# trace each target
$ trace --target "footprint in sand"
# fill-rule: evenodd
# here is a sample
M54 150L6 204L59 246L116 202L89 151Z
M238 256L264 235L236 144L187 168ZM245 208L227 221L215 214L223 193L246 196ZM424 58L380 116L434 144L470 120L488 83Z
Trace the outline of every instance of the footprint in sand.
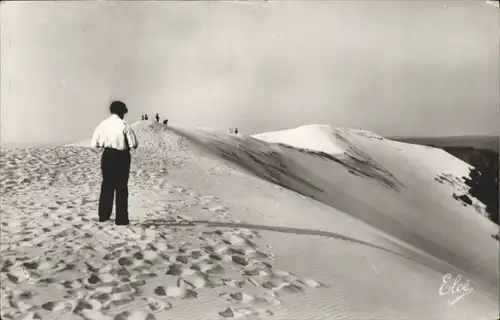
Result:
M159 312L159 311L171 309L173 307L171 303L167 301L162 301L149 297L142 298L147 304L152 312Z
M219 294L219 297L226 299L226 301L231 302L236 302L246 304L250 304L252 303L259 302L261 299L264 303L268 302L264 299L262 299L246 293L242 292L232 292L230 293L225 293Z
M117 315L112 319L114 320L156 320L156 318L153 313L149 313L142 311L137 310L135 311L125 311Z
M326 287L326 285L315 280L311 279L300 279L302 280L298 280L298 282L310 288L315 288Z
M177 286L167 286L166 288L163 286L159 286L155 288L154 292L157 296L164 297L164 296L179 299L195 299L198 297L198 293L191 289L185 287L190 285L180 278L179 278L177 282Z
M293 273L282 270L276 269L272 269L271 273L270 275L272 279L277 279L282 280L288 282L293 282L299 279L293 274Z
M268 308L274 306L280 305L282 302L278 299L276 294L268 294L264 293L265 298L244 293L245 292L233 292L229 293L223 293L218 296L223 298L227 301L239 305L243 304L253 308L262 308L260 309Z
M106 273L110 272L112 268L111 264L106 262L99 259L91 258L89 258L84 262L88 270L89 271L93 273L100 274Z
M228 211L229 209L225 206L221 205L209 206L205 205L204 207L203 205L203 209L208 210L215 213L224 213Z
M240 318L256 316L257 317L270 316L274 315L272 311L262 308L234 308L230 307L223 311L219 312L219 315L223 317L224 318Z
M82 299L82 297L79 298L74 300L73 301L73 309L72 311L77 314L84 313L91 311L97 310L101 309L101 308L103 304L102 302L96 299Z
M128 257L120 257L117 262L120 266L127 267L132 266L134 264L134 260L132 258Z
M195 289L199 289L203 288L207 286L207 281L206 277L201 276L194 274L193 275L189 275L183 276L181 278L184 282L192 288Z
M123 249L121 248L114 251L113 252L113 248L107 248L112 250L111 251L111 252L104 255L103 259L107 261L110 261L118 259L123 255Z
M33 312L30 312L27 314L22 318L19 319L26 320L41 320L43 319L42 316L37 313Z
M276 291L277 293L282 294L296 294L304 291L304 289L300 286L298 284L290 283L280 283Z
M26 312L33 311L38 308L35 306L27 303L22 300L21 301L17 295L11 294L6 297L8 302L8 305L12 308L16 309L22 312Z
M116 293L111 293L110 296L105 297L109 299L107 300L103 301L101 310L114 310L117 308L121 308L123 307L130 308L132 303L133 303L138 293L134 292L118 292Z
M19 278L19 277L16 276L10 273L6 273L5 275L6 275L8 281L13 284L17 284L16 285L20 283L21 282Z
M58 301L50 301L45 303L41 305L41 308L47 311L55 312L60 311L70 311L73 307L70 301L62 300Z
M218 197L214 196L199 196L198 199L203 202L207 202L207 203L211 201L219 202L221 200Z

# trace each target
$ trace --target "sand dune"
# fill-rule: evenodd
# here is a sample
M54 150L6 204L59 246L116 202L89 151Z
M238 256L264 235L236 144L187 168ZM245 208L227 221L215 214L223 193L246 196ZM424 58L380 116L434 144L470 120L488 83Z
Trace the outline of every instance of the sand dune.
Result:
M467 172L468 165L439 150L394 142L364 131L315 126L299 128L290 132L268 133L253 137L237 136L206 130L186 130L144 121L133 123L142 145L133 155L130 183L130 209L132 225L125 227L95 222L100 180L99 163L100 152L89 148L86 141L62 147L2 150L0 179L1 205L1 318L6 319L220 319L228 318L267 319L492 319L498 316L498 243L489 236L497 228L470 206L465 207L451 196L459 188L463 188L459 178L445 184L434 181L439 174L459 177ZM459 293L439 294L446 273L458 275L474 289L461 298Z

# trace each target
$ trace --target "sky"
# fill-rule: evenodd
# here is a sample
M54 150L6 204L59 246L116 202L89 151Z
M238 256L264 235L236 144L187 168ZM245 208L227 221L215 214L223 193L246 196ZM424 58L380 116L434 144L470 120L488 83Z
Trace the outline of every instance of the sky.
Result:
M88 139L99 122L108 116L109 103L115 99L125 101L129 110L126 120L133 124L145 112L151 120L158 111L162 120L168 118L170 124L188 127L237 128L245 134L274 131L309 124L328 124L339 127L361 128L386 136L419 136L498 135L500 130L499 87L499 9L482 1L412 1L277 1L241 2L81 1L3 2L0 6L1 50L0 125L2 143L58 143Z

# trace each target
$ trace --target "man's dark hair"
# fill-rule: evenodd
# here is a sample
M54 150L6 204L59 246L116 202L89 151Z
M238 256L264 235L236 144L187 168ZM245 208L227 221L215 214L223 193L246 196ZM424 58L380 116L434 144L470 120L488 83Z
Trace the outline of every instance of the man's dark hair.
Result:
M122 118L128 111L127 107L126 107L125 103L124 103L120 101L113 101L110 106L110 112L111 114L115 114Z

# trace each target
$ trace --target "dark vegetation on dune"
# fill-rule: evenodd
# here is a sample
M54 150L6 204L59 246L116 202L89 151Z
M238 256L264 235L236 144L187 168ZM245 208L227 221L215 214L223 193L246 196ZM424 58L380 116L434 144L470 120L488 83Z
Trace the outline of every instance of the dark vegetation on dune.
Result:
M454 198L467 204L471 203L470 196L474 197L484 204L490 220L499 225L499 205L500 201L499 182L499 148L500 138L497 136L455 137L433 138L421 138L393 139L402 142L413 143L436 148L440 148L457 158L469 164L473 167L467 176L461 178L469 188L468 194L460 195L454 195ZM494 235L497 240L499 235Z
M499 224L499 174L498 161L495 167L476 167L470 170L469 176L464 178L466 184L470 187L469 192L471 196L475 197L484 204L491 220L497 224Z
M420 138L392 138L392 140L442 149L457 158L467 163L473 167L470 171L468 176L456 179L462 180L470 189L467 194L458 195L454 193L453 197L465 205L469 205L473 203L470 197L474 197L484 204L490 220L498 225L499 223L499 205L500 201L499 180L499 164L500 160L499 155L500 137L496 136L467 136L463 137ZM435 180L441 183L445 181L450 182L449 177L439 176ZM500 241L499 233L492 235L493 238Z
M465 137L422 138L394 139L398 141L418 144L436 148L440 148L457 158L469 164L475 168L470 171L469 176L463 178L466 184L470 187L469 194L476 198L484 204L491 220L499 225L499 204L500 200L499 195L499 148L500 138L497 136L475 136ZM457 197L461 200L465 200L464 195Z
M462 195L453 194L453 198L457 200L462 201L464 204L471 205L473 204L472 199L467 195L466 194Z
M500 200L499 185L499 153L493 150L485 149L476 149L472 147L445 147L444 150L465 162L473 166L468 176L463 177L465 184L470 187L468 194L476 198L484 204L489 215L490 220L499 225L499 204ZM461 195L459 200L464 200L467 195Z
M499 207L500 201L499 178L500 172L499 164L500 160L499 156L498 149L483 149L466 146L446 146L441 148L450 154L472 166L468 176L462 177L463 182L469 187L468 194L464 194L460 195L454 194L453 197L465 204L472 205L472 201L470 197L474 197L484 204L490 220L498 225L499 223ZM442 184L446 177L441 176L434 179ZM491 236L500 241L499 233ZM439 148L438 146L431 144L427 146Z

